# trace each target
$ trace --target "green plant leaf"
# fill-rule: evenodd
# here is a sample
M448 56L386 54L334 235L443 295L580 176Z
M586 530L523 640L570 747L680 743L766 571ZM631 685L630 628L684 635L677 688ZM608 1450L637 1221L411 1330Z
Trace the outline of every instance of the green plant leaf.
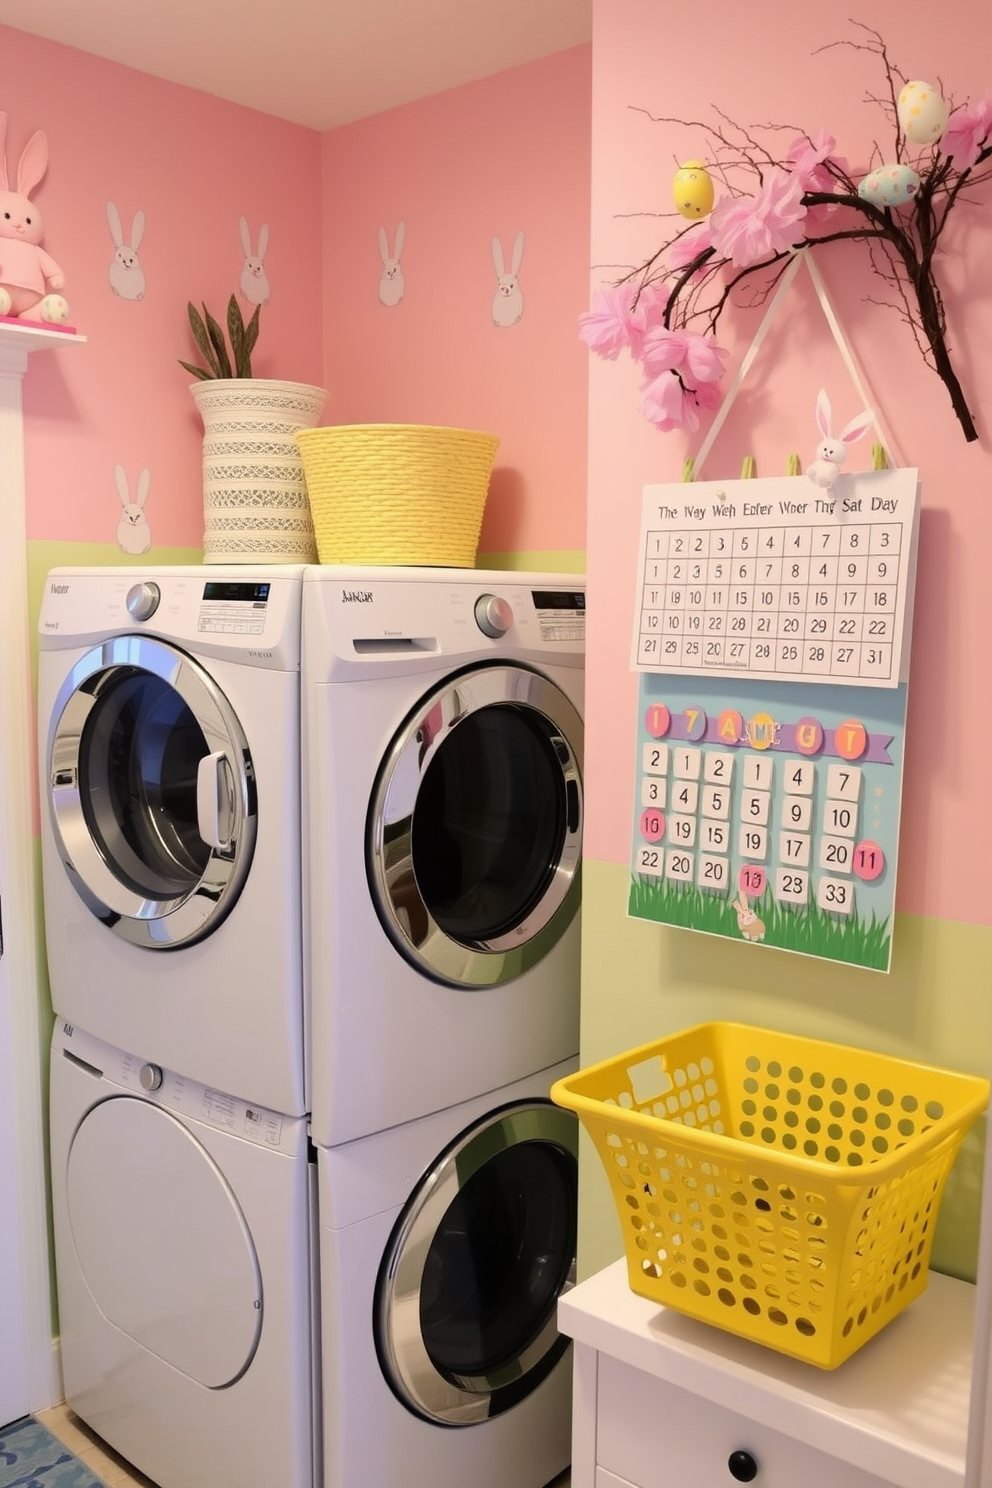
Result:
M179 364L190 374L198 380L212 380L212 374L201 367L191 364L180 359Z
M240 306L234 294L231 294L227 308L227 327L233 355L235 376L240 379L250 375L250 370L245 371L247 356L245 341L245 326Z
M219 361L209 338L206 326L195 306L189 301L187 309L188 320L191 334L209 369L204 375L208 377L221 377L221 373Z
M204 303L203 308L208 334L216 355L218 365L220 369L217 375L222 378L229 379L233 376L230 359L221 326L207 309Z
M260 322L260 306L256 305L252 316L245 329L245 377L251 377L251 356L258 338Z

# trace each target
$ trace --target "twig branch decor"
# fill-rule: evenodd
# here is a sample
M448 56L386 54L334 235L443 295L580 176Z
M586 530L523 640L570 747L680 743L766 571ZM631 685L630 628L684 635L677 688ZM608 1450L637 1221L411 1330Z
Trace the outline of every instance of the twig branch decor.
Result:
M868 171L851 169L826 130L812 135L788 125L740 126L715 108L712 121L647 117L702 133L707 141L707 160L688 160L676 174L673 189L675 210L685 222L649 259L608 287L595 292L590 310L580 317L580 336L595 354L612 360L626 349L643 368L641 413L661 430L699 428L700 411L717 407L721 400L720 382L727 354L715 339L722 315L750 289L757 303L768 296L794 252L847 239L867 244L870 264L902 318L909 322L925 358L944 383L966 440L975 441L978 432L950 356L944 306L936 273L942 238L952 211L969 201L964 190L989 181L992 169L982 170L992 156L992 93L951 108L934 84L906 78L891 60L880 34L855 22L862 39L830 44L870 52L878 61L885 81L881 96L865 98L882 109L895 134L888 152L875 145ZM775 136L792 135L783 157Z

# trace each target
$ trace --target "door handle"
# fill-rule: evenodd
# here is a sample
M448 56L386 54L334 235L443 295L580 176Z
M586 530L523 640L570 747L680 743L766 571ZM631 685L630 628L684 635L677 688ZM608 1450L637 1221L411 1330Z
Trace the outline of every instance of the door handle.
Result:
M197 826L201 839L209 846L219 851L227 850L230 846L233 827L231 803L232 792L230 766L226 753L219 751L202 757L198 763L196 800L197 814Z

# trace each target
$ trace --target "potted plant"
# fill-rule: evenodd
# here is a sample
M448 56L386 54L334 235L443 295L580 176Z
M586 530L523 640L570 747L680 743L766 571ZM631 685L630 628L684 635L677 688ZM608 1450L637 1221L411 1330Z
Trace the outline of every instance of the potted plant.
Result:
M293 434L317 423L327 395L324 389L301 383L254 378L251 359L259 334L260 306L246 323L234 293L227 304L226 332L204 304L201 312L190 302L187 307L188 327L203 364L179 361L195 380L189 388L203 421L204 563L306 563L316 561L316 548L302 461Z

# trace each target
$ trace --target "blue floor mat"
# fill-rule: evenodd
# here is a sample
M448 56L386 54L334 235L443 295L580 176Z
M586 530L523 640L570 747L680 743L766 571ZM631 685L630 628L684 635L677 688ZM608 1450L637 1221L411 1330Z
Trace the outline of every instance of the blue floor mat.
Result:
M102 1480L97 1477L35 1418L28 1416L0 1429L0 1488L106 1488Z

